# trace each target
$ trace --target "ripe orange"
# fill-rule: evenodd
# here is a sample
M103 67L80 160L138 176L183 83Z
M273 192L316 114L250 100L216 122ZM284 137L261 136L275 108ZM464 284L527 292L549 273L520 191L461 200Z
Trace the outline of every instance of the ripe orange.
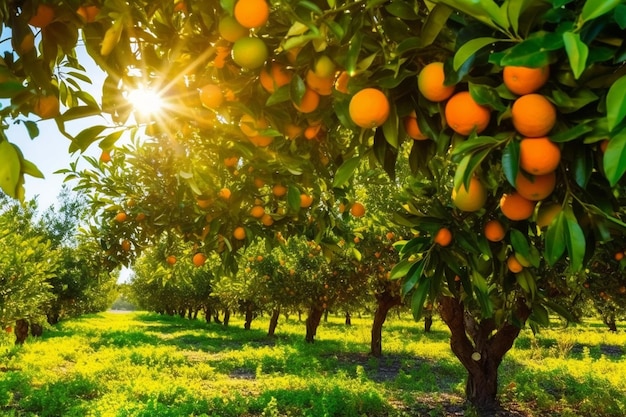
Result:
M109 151L105 150L101 151L100 160L103 163L107 163L111 161L111 156Z
M349 113L352 120L356 125L365 128L374 128L383 124L388 118L390 111L390 105L388 99L382 91L374 88L365 88L356 93L352 98L349 105Z
M323 96L327 96L332 94L333 87L334 83L334 77L321 77L316 74L313 70L309 70L306 75L305 80L306 85L313 90L319 94Z
M534 93L519 97L513 104L511 111L513 125L518 132L525 137L536 138L543 137L547 135L556 123L556 111L554 105L546 98L542 95Z
M229 200L232 194L229 188L222 188L219 192L218 194L220 198L221 198L224 200Z
M32 16L28 22L29 25L40 28L44 28L52 22L55 16L55 12L53 8L49 5L43 4L39 4L36 13Z
M356 203L353 203L350 209L350 212L352 216L357 217L361 217L365 214L366 210L364 205L363 204L359 202L354 202Z
M434 242L438 244L443 247L449 246L452 241L452 234L450 230L447 228L443 227L439 229L434 238Z
M445 86L444 83L445 76L444 69L444 64L441 62L434 62L425 66L420 72L418 76L418 89L423 96L427 99L434 102L441 102L451 97L454 92L455 88L454 86Z
M258 28L264 25L269 20L270 9L268 3L264 0L238 0L235 5L234 10L234 17L240 25L246 28Z
M429 138L422 133L419 127L417 120L417 116L415 111L412 111L404 120L404 124L405 130L409 137L415 140L424 140Z
M141 212L136 215L135 221L140 222L142 222L146 217L145 213Z
M255 177L253 181L254 184L256 188L260 188L264 186L265 185L265 181L262 179L258 177Z
M203 209L207 209L211 204L211 200L206 198L197 198L196 201L197 205L201 208Z
M600 149L603 154L605 153L609 143L609 140L607 139L605 139L600 142Z
M348 94L349 92L348 88L348 84L350 80L350 76L347 71L342 71L339 75L335 81L335 89L339 92L344 94Z
M284 136L288 139L294 139L302 135L304 130L302 127L292 123L288 123L284 128Z
M293 76L293 73L284 66L276 62L272 62L270 65L269 72L267 67L263 68L259 76L259 80L263 88L270 93L272 93L277 89L290 83Z
M273 137L269 136L264 136L261 135L257 136L249 137L250 142L254 144L255 146L260 147L265 147L270 145L273 141Z
M506 232L504 227L500 221L496 219L492 219L485 224L484 229L484 234L487 239L492 242L498 242L505 238Z
M538 68L532 68L520 66L505 66L503 70L503 80L506 87L512 92L518 95L524 95L532 93L540 89L547 81L550 74L550 70L549 66L546 66Z
M322 129L323 125L320 123L316 123L309 125L304 131L304 135L307 140L312 140L318 137L318 135Z
M124 212L120 212L115 215L114 220L120 223L125 222L127 219L127 214Z
M536 203L523 197L518 192L514 192L509 194L505 194L501 197L500 204L500 208L502 212L508 219L516 221L530 218L533 214Z
M90 6L80 6L77 10L77 14L87 23L91 23L95 21L97 16L100 12L100 8L98 6L92 5L88 5Z
M58 97L54 95L46 95L44 96L39 96L35 102L33 112L37 115L43 119L47 119L52 118L59 116L60 112L60 105Z
M266 213L261 217L261 223L264 225L269 227L270 226L274 223L274 220L271 215L270 215Z
M251 207L250 214L251 216L258 219L262 218L265 213L265 211L264 207L258 205Z
M299 111L303 113L310 113L316 110L319 105L320 97L318 93L309 88L306 88L305 92L301 99L300 103L293 102L294 107Z
M239 226L235 228L233 232L233 237L238 240L244 240L246 237L246 232L244 228L240 226Z
M235 167L237 164L239 160L239 159L237 156L234 156L230 157L224 158L224 165L229 168Z
M246 113L241 118L239 124L240 129L245 135L250 137L259 136L261 131L267 129L269 125L266 119L262 117L258 118L258 119L251 115Z
M172 255L168 256L167 255L166 262L170 265L174 265L177 261L176 257Z
M269 54L267 47L262 39L255 37L243 37L234 42L231 52L232 59L235 63L244 69L251 70L262 67L267 59Z
M616 252L614 255L614 259L619 262L620 261L623 259L624 259L624 253L622 252Z
M300 207L303 208L307 208L311 206L313 202L313 197L307 194L303 193L300 196Z
M536 201L543 200L551 194L556 185L556 175L554 171L547 174L528 177L520 170L516 176L515 187L518 193L523 197L529 200Z
M507 266L510 271L514 273L518 273L522 271L523 267L516 257L516 256L512 254L507 259Z
M274 196L278 197L282 197L286 195L287 191L287 187L284 187L286 186L279 184L277 184L273 186L273 192Z
M520 141L520 165L526 172L537 175L542 175L555 171L559 164L561 159L561 152L559 146L546 137L540 137L538 138L525 138Z
M227 41L233 43L249 34L249 30L241 25L235 18L229 15L225 15L219 22L218 25L218 31L221 37Z
M192 257L192 261L193 263L196 267L200 267L204 265L206 261L206 257L203 253L199 252L198 252Z
M458 190L453 190L451 198L454 205L462 211L472 212L480 210L484 205L487 199L487 191L478 177L473 177L470 181L469 189L466 189L463 183Z
M131 244L129 240L125 239L121 242L121 246L122 250L127 252L130 251L131 247Z
M206 107L210 109L214 109L219 108L223 104L224 100L224 96L221 89L218 85L214 84L207 84L199 89L199 94L201 103Z
M562 210L561 204L541 204L538 210L537 209L536 222L537 226L541 228L549 226L553 220Z
M448 125L456 132L462 135L467 136L473 131L480 133L486 129L490 121L490 111L487 107L480 105L473 99L468 91L464 91L456 94L450 98L445 107L445 118Z

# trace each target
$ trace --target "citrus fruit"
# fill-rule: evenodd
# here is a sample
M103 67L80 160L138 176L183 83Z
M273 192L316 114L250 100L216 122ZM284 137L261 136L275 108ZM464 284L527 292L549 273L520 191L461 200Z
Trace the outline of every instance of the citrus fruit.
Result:
M244 37L237 40L233 45L231 53L233 61L238 65L244 69L253 70L263 66L268 57L269 53L267 47L263 41L256 37Z
M313 197L307 194L303 193L300 196L300 207L303 208L307 208L311 206L313 202Z
M306 88L304 93L299 103L293 102L295 108L302 113L310 113L316 110L319 105L320 97L318 93L309 88Z
M434 242L438 244L443 247L449 246L452 241L452 234L450 230L447 228L443 227L439 229L434 238Z
M600 142L600 149L603 154L605 153L607 148L609 144L609 140L607 139L605 139Z
M174 265L177 261L176 257L172 255L168 256L167 255L166 262L170 265Z
M286 195L287 191L287 187L284 187L286 186L279 184L277 184L273 186L273 190L272 191L275 197L282 197Z
M527 176L522 171L518 171L515 182L515 188L520 195L528 200L535 201L543 200L551 194L556 185L556 173L552 172L542 175Z
M442 62L434 62L425 66L420 72L418 76L418 89L423 96L430 101L437 102L443 101L451 97L454 92L455 88L454 86L448 86L444 85L445 74L444 71L444 66Z
M193 263L196 267L200 267L204 265L206 261L206 257L203 253L199 252L198 252L192 257L192 261Z
M240 25L246 28L258 28L264 25L268 21L270 10L268 3L264 0L239 0L235 3L234 12L234 17Z
M336 66L332 59L326 55L322 55L316 59L313 70L318 77L323 78L327 78L334 77L336 69Z
M119 213L118 212L114 218L115 220L116 221L120 223L125 222L127 218L127 214L124 212L120 212Z
M273 137L269 136L258 135L258 136L249 137L250 142L254 144L255 146L260 147L265 147L270 145L273 141Z
M279 88L290 83L293 76L293 73L284 66L273 61L268 68L263 68L259 76L259 80L263 88L270 93L272 93Z
M233 157L228 157L224 159L224 165L227 167L231 168L236 166L239 160L240 159L236 156L231 156Z
M238 240L244 240L246 237L246 232L244 228L240 226L239 226L235 228L233 232L233 237Z
M262 218L265 213L265 211L264 207L260 206L256 205L258 206L253 206L250 211L250 215L255 218L259 219Z
M290 123L284 126L284 136L289 139L294 139L302 135L304 130L302 127L292 123Z
M623 259L624 259L624 253L619 251L614 254L614 259L619 262L620 261Z
M45 95L43 96L39 96L35 102L33 112L37 115L43 119L47 119L52 118L59 116L60 112L60 105L58 97L54 95Z
M348 94L349 92L348 88L348 84L350 80L350 77L347 71L342 71L339 75L335 81L335 89L339 92L344 94Z
M512 192L514 193L505 194L501 197L500 204L500 208L505 217L511 220L517 221L520 220L525 220L531 217L534 211L535 205L536 203L523 197L518 192Z
M541 204L537 211L536 220L537 226L541 228L549 226L553 220L562 210L561 204Z
M36 13L32 16L28 22L29 25L40 28L44 28L52 22L55 16L55 12L53 8L49 5L43 4L39 4L37 8Z
M408 136L415 140L424 140L429 138L422 133L419 127L417 120L417 116L415 111L412 111L408 116L404 118L404 124L405 130Z
M518 273L522 271L523 270L523 266L522 265L518 260L515 255L511 254L507 259L507 266L510 271L514 273Z
M480 133L486 129L490 121L490 111L487 107L477 104L468 91L463 91L456 94L449 99L445 107L445 118L448 125L456 132L462 135L467 136L473 131Z
M365 128L374 128L383 124L388 118L390 111L390 105L388 99L382 91L374 88L365 88L356 93L352 98L349 105L349 113L352 120L356 125Z
M105 150L101 151L100 160L103 163L107 163L111 161L111 156L109 151Z
M142 222L146 217L145 213L140 212L140 213L137 214L135 218L135 221L140 222Z
M229 200L232 194L229 188L222 188L219 192L218 194L220 198L221 198L224 200Z
M500 221L496 219L492 219L485 224L484 229L484 234L487 239L492 242L498 242L504 239L506 232L503 225Z
M555 171L559 164L561 159L561 152L559 146L546 137L540 137L538 138L525 138L520 141L520 167L529 173L537 175L542 175Z
M546 66L538 68L533 68L521 66L505 66L503 70L503 80L506 87L512 92L518 95L524 95L532 93L540 89L547 81L550 75L549 66Z
M334 77L321 77L316 74L313 70L309 70L306 75L305 80L306 85L313 90L319 94L323 96L327 96L332 94L333 87L334 83Z
M274 219L270 215L266 213L260 219L262 224L269 227L270 226L274 223Z
M262 117L258 118L246 113L241 118L239 122L239 126L241 130L245 135L250 137L259 136L261 131L268 128L269 125L266 119Z
M469 185L469 189L466 189L464 184L461 184L460 189L452 191L452 200L454 205L462 211L473 212L482 208L487 200L487 192L481 181L476 177L472 177Z
M556 111L554 105L546 98L542 95L534 93L522 96L515 100L511 109L512 121L515 128L521 135L531 138L537 138L546 136L556 123Z
M233 43L249 34L249 30L241 25L233 16L226 15L219 21L218 26L218 31L221 37L229 42Z
M100 12L100 8L98 6L92 5L88 5L90 6L80 6L77 11L77 14L87 23L91 23L95 21L97 16Z
M131 244L129 240L125 239L121 242L121 246L122 250L127 252L130 251L131 247Z
M205 209L211 206L211 201L208 199L204 198L197 198L196 201L197 204L200 208Z
M350 213L355 217L361 217L365 214L366 210L364 205L363 204L359 202L354 202L356 203L353 203L350 209Z
M201 103L206 107L210 109L214 109L219 108L222 104L224 100L224 96L220 87L214 84L207 84L199 89L199 94Z

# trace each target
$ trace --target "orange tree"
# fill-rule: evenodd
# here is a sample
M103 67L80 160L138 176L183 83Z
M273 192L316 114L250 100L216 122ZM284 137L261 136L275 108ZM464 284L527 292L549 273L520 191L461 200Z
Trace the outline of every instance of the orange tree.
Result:
M626 171L623 90L625 83L623 61L624 6L620 0L527 1L459 0L377 2L357 0L345 3L306 1L259 2L252 19L234 1L98 1L99 14L80 12L78 1L33 1L8 3L1 9L3 25L11 27L13 51L4 57L10 80L2 89L13 105L3 110L3 122L35 110L42 117L55 117L55 106L44 106L38 99L52 95L70 108L57 118L62 129L66 120L103 111L122 124L131 112L124 95L142 84L155 88L166 100L163 112L149 124L150 133L162 137L201 163L179 171L175 178L186 183L194 194L215 198L226 181L234 181L235 202L250 195L253 171L267 184L282 183L288 188L285 207L291 218L311 216L320 238L332 223L327 208L333 197L331 190L349 181L360 159L376 161L393 175L399 144L409 136L413 139L409 165L427 179L421 189L414 188L415 201L428 202L427 207L407 203L412 215L406 223L419 230L421 236L398 246L404 259L394 271L417 314L428 296L439 304L443 318L452 329L452 348L469 372L467 399L484 408L495 403L497 367L528 316L540 324L545 316L541 270L565 261L575 270L581 269L592 252L622 228L623 194L612 192ZM76 71L58 71L78 66L74 50L80 27L88 52L107 73L101 106L73 85ZM214 214L224 214L224 224L212 224L203 241L219 246L220 234L229 253L262 227L251 221L243 223L219 203ZM22 175L34 170L14 149L3 146L3 191L17 196ZM108 151L120 135L114 128L94 126L72 138L72 149L83 149L95 141ZM216 160L204 155L239 156L237 175L206 178ZM562 208L544 233L534 229L533 215L536 206L547 208L547 198ZM506 237L491 245L479 231L494 216L502 222ZM44 2L51 21L31 20ZM147 236L165 225L154 220L145 226ZM42 34L36 49L29 46L33 28ZM186 190L179 198L184 210L194 201ZM300 207L300 194L314 196L310 208ZM290 223L277 209L272 219ZM129 242L120 247L132 249L141 247ZM505 70L521 66L535 70ZM463 321L466 312L475 320Z

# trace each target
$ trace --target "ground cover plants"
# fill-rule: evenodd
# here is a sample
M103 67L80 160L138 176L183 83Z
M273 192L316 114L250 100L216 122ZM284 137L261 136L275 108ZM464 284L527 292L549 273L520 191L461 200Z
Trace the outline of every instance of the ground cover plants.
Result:
M256 319L250 330L243 330L242 317L233 317L229 327L202 321L138 312L122 314L107 312L61 322L47 331L41 339L29 339L22 347L14 347L5 336L0 347L0 416L398 416L435 416L474 415L475 411L463 402L465 372L449 349L449 330L436 318L430 333L424 333L421 324L404 315L390 317L384 332L385 355L381 358L368 357L370 317L354 317L352 326L345 326L342 317L331 316L321 325L316 344L305 343L303 335L304 324L293 317L280 324L276 337L266 336L267 316ZM556 325L535 336L528 330L524 330L503 362L500 377L500 389L503 408L498 415L531 416L621 416L626 412L626 334L608 332L600 321L591 321L566 330Z

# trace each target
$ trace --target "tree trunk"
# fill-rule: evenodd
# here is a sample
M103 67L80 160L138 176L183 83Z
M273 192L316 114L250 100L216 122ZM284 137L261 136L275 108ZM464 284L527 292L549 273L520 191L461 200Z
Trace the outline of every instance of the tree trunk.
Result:
M326 309L323 314L324 322L327 323L328 321L328 319L329 311Z
M280 309L281 308L277 307L272 310L272 316L271 314L268 332L268 336L272 337L275 335L275 331L277 326L280 314Z
M401 297L393 295L389 292L386 291L376 296L377 301L377 305L372 326L371 333L370 355L377 357L382 357L382 329L388 313L391 308L401 304Z
M302 321L302 313L299 309L298 312L298 321Z
M314 343L317 329L320 323L324 310L321 306L314 306L309 309L308 316L306 320L306 335L305 339L307 343Z
M430 312L426 314L424 318L424 330L426 333L430 333L433 321L432 313Z
M617 332L617 327L616 322L615 315L609 315L607 316L603 316L603 321L607 326L610 332Z
M47 320L47 322L51 325L57 324L59 322L60 316L60 312L55 308L54 310L49 312L46 314Z
M222 322L219 318L219 310L215 310L215 312L213 316L213 322L217 324L222 324Z
M210 323L211 321L211 308L207 306L205 306L203 310L204 310L205 318L206 323Z
M245 321L244 328L249 331L251 327L251 323L254 317L253 303L249 302L246 303L245 316Z
M41 337L43 333L43 326L37 323L30 323L30 331L32 336L35 337Z
M471 403L481 412L487 413L499 409L499 403L497 399L498 377L498 368L505 354L509 351L520 332L520 328L510 323L505 323L498 329L494 320L490 318L478 322L470 314L465 311L463 304L453 297L441 297L439 305L439 310L442 318L451 331L450 345L453 352L468 372L466 387L466 399ZM521 323L525 323L530 311L523 301L519 300L518 305L517 317Z
M345 314L345 325L350 326L351 326L351 316L350 312L346 311Z
M16 321L14 332L16 337L15 345L22 345L25 341L28 336L29 330L29 322L25 319L20 319Z
M231 314L230 310L229 309L225 309L224 312L223 325L224 327L228 327Z
M199 312L199 309L197 308L195 308L193 314L193 320L196 320L198 316Z

